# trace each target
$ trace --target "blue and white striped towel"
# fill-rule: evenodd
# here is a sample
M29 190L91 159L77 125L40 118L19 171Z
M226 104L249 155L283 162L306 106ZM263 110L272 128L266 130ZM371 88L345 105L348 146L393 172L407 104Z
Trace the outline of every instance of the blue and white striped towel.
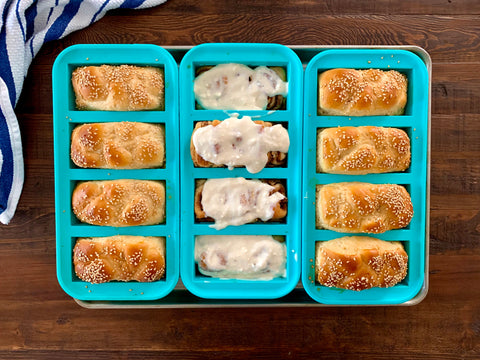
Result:
M167 0L12 0L0 0L0 9L1 13L0 24L0 172L0 222L8 224L14 214L22 190L24 176L22 146L19 126L14 112L30 63L45 42L62 38L72 32L86 27L103 17L107 11L119 8L141 9L156 6Z

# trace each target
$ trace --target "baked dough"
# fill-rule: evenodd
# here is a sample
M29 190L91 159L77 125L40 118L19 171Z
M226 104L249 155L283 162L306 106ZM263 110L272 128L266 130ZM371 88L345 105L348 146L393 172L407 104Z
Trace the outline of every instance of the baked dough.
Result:
M72 82L73 88L76 98L77 109L84 110L132 111L143 110L164 110L165 106L164 79L164 73L163 69L154 67L143 67L128 65L113 66L111 65L103 65L99 66L88 66L76 68L72 74Z
M361 174L395 172L406 170L410 165L411 154L410 149L410 140L407 134L401 129L370 126L361 126L359 127L340 127L323 129L317 136L317 171L326 173L343 174Z
M156 181L124 179L120 180L90 181L78 184L73 192L72 199L72 205L74 213L80 221L94 225L112 226L117 227L158 224L165 221L165 187L163 183Z
M132 169L163 167L165 154L165 138L163 125L131 122L108 122L101 123L84 124L76 127L72 133L71 142L71 159L78 167L87 168Z
M318 79L318 115L325 115L352 116L399 115L403 114L407 101L407 90L408 84L407 77L396 70L384 71L377 69L360 70L339 68L325 71L319 74Z
M406 189L402 186L394 184L374 184L356 182L336 183L325 185L317 185L316 192L316 227L340 232L353 233L382 233L389 230L406 227L410 222L413 216L413 208L410 196Z
M127 281L150 282L159 280L165 275L165 237L126 236L113 236L109 237L89 238L81 238L77 239L73 252L73 260L75 273L81 280L92 283L103 283L113 281Z
M399 283L406 277L408 265L408 256L400 242L385 241L369 237L354 236L350 237L344 237L328 241L316 241L316 255L315 266L316 279L321 285L351 290L359 291L375 287L391 287Z

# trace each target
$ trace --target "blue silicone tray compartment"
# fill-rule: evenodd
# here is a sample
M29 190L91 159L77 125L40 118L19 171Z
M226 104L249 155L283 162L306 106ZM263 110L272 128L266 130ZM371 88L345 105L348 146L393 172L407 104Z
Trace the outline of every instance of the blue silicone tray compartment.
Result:
M213 299L267 299L278 298L287 294L298 284L300 274L301 184L302 105L303 81L303 67L297 55L290 49L284 46L275 44L204 44L195 47L186 53L180 64L180 139L182 201L181 210L181 253L180 270L182 282L189 291L199 297ZM256 174L250 174L245 168L236 168L232 170L225 168L195 168L190 155L190 140L196 121L223 120L235 113L251 116L255 120L261 120L279 123L288 128L290 140L287 165L279 168L266 168ZM195 183L196 179L223 178L228 177L243 177L247 179L280 179L286 187L288 202L288 209L286 221L278 223L272 222L247 224L239 226L230 226L221 230L216 230L209 227L210 223L200 223L195 221L194 212L194 199ZM251 66L283 66L286 70L289 89L287 97L286 110L268 111L232 111L195 109L195 102L193 87L196 67L204 65L216 65L221 63L240 63ZM266 281L221 279L204 276L199 273L194 258L195 235L279 235L285 238L287 252L286 277Z
M429 79L425 63L416 55L408 50L388 49L329 49L320 52L308 63L305 72L304 111L303 194L302 279L303 287L312 299L322 304L349 305L374 305L401 304L411 299L418 294L423 285L425 268L425 228L427 213L427 194L428 104ZM414 215L410 225L403 229L388 231L382 234L348 234L315 228L315 193L316 185L352 181L375 183L389 183L403 185L411 195L414 211ZM407 276L402 282L390 288L374 288L358 292L323 286L315 282L315 243L352 235L369 236L388 241L401 241L409 257ZM367 125L400 128L407 132L411 141L411 167L404 172L396 173L360 175L335 175L316 172L317 131L325 128L343 126L361 126ZM337 116L323 116L317 114L318 88L318 74L331 68L342 68L396 70L408 76L408 99L404 114L397 116L371 116L359 117Z
M65 49L57 58L52 69L53 97L55 183L57 278L61 286L68 295L80 300L103 300L107 301L128 300L157 300L169 294L179 280L179 191L178 176L179 170L178 147L178 66L169 52L158 46L137 44L117 45L103 45L75 45ZM126 121L163 124L165 131L165 167L157 169L124 170L79 168L70 160L70 136L75 126L86 123L101 122L119 122ZM163 279L150 283L128 282L112 282L100 284L91 284L80 280L74 272L72 259L74 243L78 237L101 237L114 235L161 236L166 238L166 273ZM155 180L164 182L166 191L166 220L163 224L148 226L118 227L97 226L81 223L72 212L71 201L72 193L77 183L90 180L113 180L116 179L134 179ZM125 112L119 111L81 111L76 109L73 89L71 83L71 75L75 67L101 64L118 65L126 64L141 66L153 66L163 68L165 76L165 110Z

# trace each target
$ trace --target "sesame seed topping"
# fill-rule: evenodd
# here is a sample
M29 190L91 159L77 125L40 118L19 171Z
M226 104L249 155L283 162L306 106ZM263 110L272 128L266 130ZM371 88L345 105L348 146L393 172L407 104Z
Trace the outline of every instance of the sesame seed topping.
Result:
M114 280L123 281L155 281L163 277L165 272L164 249L164 238L132 236L113 236L104 238L88 238L78 239L74 249L74 261L76 274L84 281L95 283L101 283ZM84 251L88 251L88 256L80 256ZM148 254L149 260L144 254Z
M322 186L317 193L317 217L322 227L336 231L353 232L382 233L388 229L403 228L409 224L413 216L413 208L409 195L404 188L398 185L392 185L357 183L343 183L341 184L331 184Z
M152 181L136 180L114 180L110 181L97 181L81 183L74 191L72 198L72 203L74 212L81 221L95 225L119 226L156 224L164 221L165 209L165 194L164 185L160 183Z
M403 280L406 276L408 264L408 257L400 243L396 242L389 242L367 237L355 236L351 237L345 237L323 242L316 242L316 276L319 283L325 286L342 288L359 291L373 287L391 287Z
M153 109L161 107L164 102L164 89L163 72L156 68L150 67L142 67L127 65L114 66L106 65L100 66L92 66L80 67L75 70L72 75L72 79L77 98L77 107L82 108L101 110L108 110L123 111Z
M361 70L343 69L334 69L332 75L326 75L326 80L320 82L320 86L323 90L320 97L321 108L328 112L331 110L333 114L340 114L347 115L351 112L357 115L363 113L367 114L371 113L375 114L379 111L386 111L385 115L388 115L390 110L385 105L395 104L402 101L406 98L402 95L406 90L407 78L396 70L383 71L378 69ZM403 109L404 105L400 105Z
M327 78L326 82L321 82L321 87L326 89L326 97L331 96L332 101L336 104L328 104L326 108L330 107L346 113L347 115L351 108L367 112L373 111L378 106L377 99L388 106L391 102L396 102L402 91L406 91L406 77L395 70L383 71L376 69L349 71L346 69L342 72L338 72ZM325 102L330 102L330 100L325 100Z
M319 160L322 172L357 174L402 171L406 169L410 164L410 141L407 134L402 130L398 129L367 126L363 127L344 127L324 129L318 136Z

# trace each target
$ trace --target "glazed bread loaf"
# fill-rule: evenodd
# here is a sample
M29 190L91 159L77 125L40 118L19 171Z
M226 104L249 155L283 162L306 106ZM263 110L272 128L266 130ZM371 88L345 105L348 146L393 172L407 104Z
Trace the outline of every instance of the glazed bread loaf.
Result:
M76 127L72 133L71 142L71 159L78 167L87 168L128 169L138 169L145 168L162 167L164 163L165 153L165 140L164 129L162 125L131 122L109 122L107 123L98 123L86 124Z
M284 165L287 157L286 152L276 151L262 151L268 147L274 147L278 148L283 147L288 151L289 143L288 132L284 129L275 128L275 130L283 130L280 135L286 135L286 142L283 136L279 136L277 131L270 131L267 136L264 128L272 129L272 123L261 121L252 121L255 125L256 129L248 126L251 121L250 117L244 116L242 119L230 118L223 121L216 120L212 121L203 121L197 122L192 134L190 148L191 155L193 162L196 167L220 167L230 165L228 164L237 161L232 167L249 165L257 171L250 171L251 173L260 171L259 167L251 163L257 161L260 163L261 157L266 154L266 164L262 167L276 167ZM223 130L219 130L219 134L213 133L212 138L196 140L203 145L208 144L209 155L214 158L221 160L216 163L205 160L197 151L195 144L195 134L199 134L198 130L211 126L215 128L220 125ZM236 126L229 125L235 121L240 123ZM223 162L225 155L229 155L230 158ZM281 144L273 144L274 140L278 140ZM247 124L243 123L246 117ZM243 161L241 165L236 164Z
M404 187L396 184L374 184L356 182L336 183L325 185L317 185L316 194L316 227L340 232L353 233L382 233L389 230L406 227L410 222L413 216L413 208L410 196Z
M322 285L326 286L358 291L376 287L392 287L404 279L407 273L408 261L408 256L400 242L391 242L368 237L354 236L350 237L344 237L328 241L322 241L316 242L316 256L315 265L316 280Z
M369 126L361 126L359 127L340 127L323 129L317 136L317 172L340 174L363 174L402 171L409 167L411 158L410 147L410 140L407 134L401 129Z
M164 74L163 69L152 67L143 67L127 65L114 66L108 65L102 65L100 66L92 66L80 67L74 70L72 74L72 84L76 99L77 108L81 110L127 111L148 110L164 110L165 105L164 86Z
M73 192L72 199L72 205L74 213L80 221L95 225L111 226L118 227L142 225L150 225L162 223L165 219L165 188L163 183L155 181L123 179L121 180L93 181L85 182L78 184Z
M318 114L323 115L354 116L395 115L402 115L407 101L407 80L406 76L394 70L384 71L376 69L362 70L340 68L328 70L319 74L318 81Z
M87 238L81 238L77 239L73 252L73 260L75 273L81 280L92 283L103 283L111 281L127 281L150 282L159 280L165 275L165 237L119 236L113 236L111 237Z
M265 221L278 221L286 217L287 213L287 206L286 189L280 181L271 179L267 180L249 180L242 178L224 178L220 179L197 180L196 184L194 210L196 221L215 221L215 225L210 226L217 229L221 229L229 225L240 225L253 222L260 220Z
M195 237L195 245L194 256L201 274L217 278L240 279L270 280L277 277L285 277L286 269L286 247L284 242L278 241L269 235L258 236L244 235L204 235Z
M286 81L286 73L284 68L280 67L273 67L259 66L254 69L246 65L235 63L200 66L195 69L194 91L197 109L240 110L281 110L286 108L286 96L288 92L288 85Z

